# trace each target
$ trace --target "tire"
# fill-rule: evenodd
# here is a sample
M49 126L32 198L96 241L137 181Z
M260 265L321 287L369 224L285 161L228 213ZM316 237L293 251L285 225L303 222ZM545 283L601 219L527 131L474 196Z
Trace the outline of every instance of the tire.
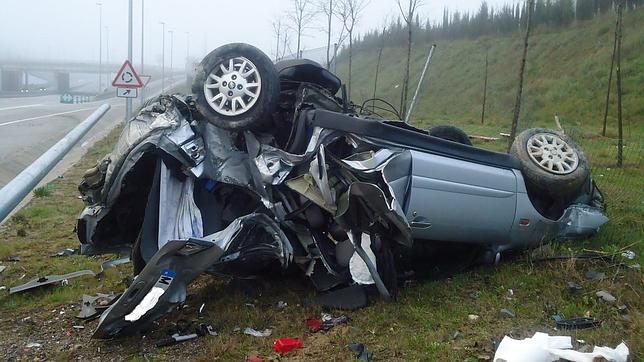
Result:
M587 159L580 147L567 135L547 129L536 128L525 130L518 135L511 146L510 153L518 158L522 167L522 172L528 186L534 190L544 192L552 198L568 198L577 194L582 186L588 179L590 172Z
M445 125L432 126L428 131L430 135L436 137L459 143L467 145L472 146L472 144L469 138L465 132L458 128L453 126Z
M271 119L271 115L278 106L280 86L278 75L272 62L262 51L250 45L241 43L233 43L217 48L207 55L197 67L192 85L192 92L195 96L196 108L207 121L218 127L230 130L243 130L255 127ZM241 71L242 65L247 72Z

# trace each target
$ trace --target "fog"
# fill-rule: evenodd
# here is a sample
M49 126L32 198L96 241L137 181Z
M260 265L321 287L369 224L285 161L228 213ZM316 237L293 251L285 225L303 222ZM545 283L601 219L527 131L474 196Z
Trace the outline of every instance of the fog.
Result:
M127 55L127 36L128 0L101 0L97 1L77 0L1 0L0 23L0 59L25 60L42 60L98 62L99 54L99 8L102 8L102 62L120 63ZM148 0L144 2L144 48L145 64L161 64L162 44L162 26L159 22L165 22L166 67L170 62L171 35L172 30L173 65L177 68L183 67L186 56L201 58L205 53L220 45L231 42L245 42L257 46L269 54L274 54L275 38L271 23L277 19L287 22L286 15L292 4L292 0L249 0L245 1L199 0L186 1ZM359 33L381 26L389 19L394 19L400 15L395 0L371 0L362 15L357 27ZM433 22L440 21L444 6L454 10L477 10L481 0L426 0L420 10L420 16ZM325 46L326 41L324 31L324 16L320 15L315 24L311 24L302 40L304 50ZM133 59L135 63L140 62L141 48L141 0L133 0ZM488 4L493 6L512 2L516 0L487 0ZM335 23L336 30L341 25Z

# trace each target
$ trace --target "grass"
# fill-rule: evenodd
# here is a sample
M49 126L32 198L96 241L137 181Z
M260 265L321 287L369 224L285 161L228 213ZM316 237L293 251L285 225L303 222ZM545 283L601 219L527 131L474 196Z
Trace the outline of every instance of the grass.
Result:
M644 322L641 299L644 285L641 270L628 267L642 262L644 231L641 220L644 215L644 197L641 136L644 132L640 99L644 95L632 88L624 109L630 120L625 151L625 168L615 168L615 128L611 125L607 137L598 136L601 107L588 105L600 98L601 85L583 90L592 80L579 74L593 74L594 64L606 61L603 41L580 34L600 34L610 21L602 19L558 34L539 33L530 54L547 63L552 57L568 64L569 74L558 74L564 69L544 64L554 75L549 78L537 77L531 67L526 98L526 114L533 115L522 126L553 126L552 110L560 112L564 129L582 145L591 163L594 177L606 195L610 221L593 239L561 243L508 257L496 266L478 266L447 278L419 279L417 286L402 289L397 302L375 301L367 308L347 313L351 321L324 334L307 332L304 319L318 317L323 310L310 302L316 293L305 277L274 275L254 281L230 281L202 275L189 289L186 307L163 318L156 329L143 339L135 338L113 341L94 341L89 338L96 322L88 322L82 331L72 329L82 294L124 291L131 274L130 264L108 270L101 278L85 277L70 280L66 287L57 285L15 295L0 294L0 359L48 358L58 360L82 359L175 360L179 358L202 360L239 360L254 353L270 359L299 360L352 360L346 346L351 341L363 342L378 360L399 360L474 361L491 357L504 334L523 339L537 331L568 335L592 345L614 346L625 340L635 361L644 359L642 348ZM62 177L48 185L48 195L35 198L0 229L0 263L8 268L0 274L0 286L12 287L39 276L89 269L98 271L100 263L111 256L87 257L78 255L56 258L49 256L64 248L79 246L74 230L75 217L83 206L76 188L83 172L110 150L120 131L115 130ZM519 40L504 37L492 43L497 77L491 84L490 119L481 125L476 108L476 94L467 92L472 86L475 66L466 55L485 39L456 41L438 58L430 80L431 88L418 112L417 126L444 123L459 125L470 134L494 136L507 131L506 110L512 91L511 76L501 80L502 70L515 64L504 58ZM155 349L154 341L163 337L169 326L180 319L212 323L219 334L167 348ZM553 313L568 319L588 315L604 322L599 328L575 331L554 331ZM609 261L570 260L537 262L538 255L571 255L587 249L618 255ZM281 358L271 348L276 337L299 337L306 346ZM270 338L253 338L235 330L249 327L274 329ZM507 147L503 139L487 143L475 140L475 145L499 151ZM594 296L597 290L606 290L617 298L617 303L606 303ZM573 49L586 54L589 44L599 44L598 58L577 56ZM584 95L562 109L554 106L568 94ZM590 270L607 273L604 281L587 280L583 273ZM384 72L381 85L397 84L393 69ZM580 293L570 294L565 284L571 280L582 286ZM568 50L576 59L558 56L545 48ZM628 261L619 255L623 249L634 250L637 259ZM516 313L516 318L501 317L500 308L508 308ZM356 74L356 83L368 84L368 74ZM24 349L27 342L43 343L42 349ZM627 16L627 23L644 17L641 11ZM625 50L630 56L625 64L636 64L636 52ZM368 62L357 57L357 69L367 69ZM454 77L454 89L438 81ZM387 63L393 61L395 49L387 49ZM447 65L438 61L451 53L453 58ZM625 304L628 312L621 314L615 306ZM197 310L205 302L204 315L197 317ZM643 83L626 79L629 88ZM288 302L285 309L276 308L279 301ZM475 322L467 318L471 313L480 317ZM631 36L625 49L635 47ZM575 48L558 45L563 44L578 44ZM17 255L21 261L6 261Z

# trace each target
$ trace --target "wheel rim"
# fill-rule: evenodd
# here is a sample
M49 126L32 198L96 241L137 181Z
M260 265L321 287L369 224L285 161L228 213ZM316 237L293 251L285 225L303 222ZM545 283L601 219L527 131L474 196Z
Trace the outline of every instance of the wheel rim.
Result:
M529 138L527 145L527 150L530 157L539 167L553 174L567 174L571 173L577 169L579 162L579 158L576 150L569 145L562 139L558 136L554 134L544 133L538 133Z
M234 116L242 114L246 112L252 108L256 102L261 92L261 76L255 65L249 59L242 57L235 57L224 61L216 65L208 76L204 85L204 92L207 102L214 111L222 115L229 116Z

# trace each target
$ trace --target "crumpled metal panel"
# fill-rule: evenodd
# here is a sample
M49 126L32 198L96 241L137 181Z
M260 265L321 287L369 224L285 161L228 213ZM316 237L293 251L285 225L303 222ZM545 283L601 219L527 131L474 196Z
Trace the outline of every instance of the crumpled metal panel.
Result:
M600 209L591 206L580 204L574 204L567 208L562 216L558 221L559 229L557 235L558 238L572 238L570 239L583 238L589 236L597 232L601 226L609 220L602 212Z

